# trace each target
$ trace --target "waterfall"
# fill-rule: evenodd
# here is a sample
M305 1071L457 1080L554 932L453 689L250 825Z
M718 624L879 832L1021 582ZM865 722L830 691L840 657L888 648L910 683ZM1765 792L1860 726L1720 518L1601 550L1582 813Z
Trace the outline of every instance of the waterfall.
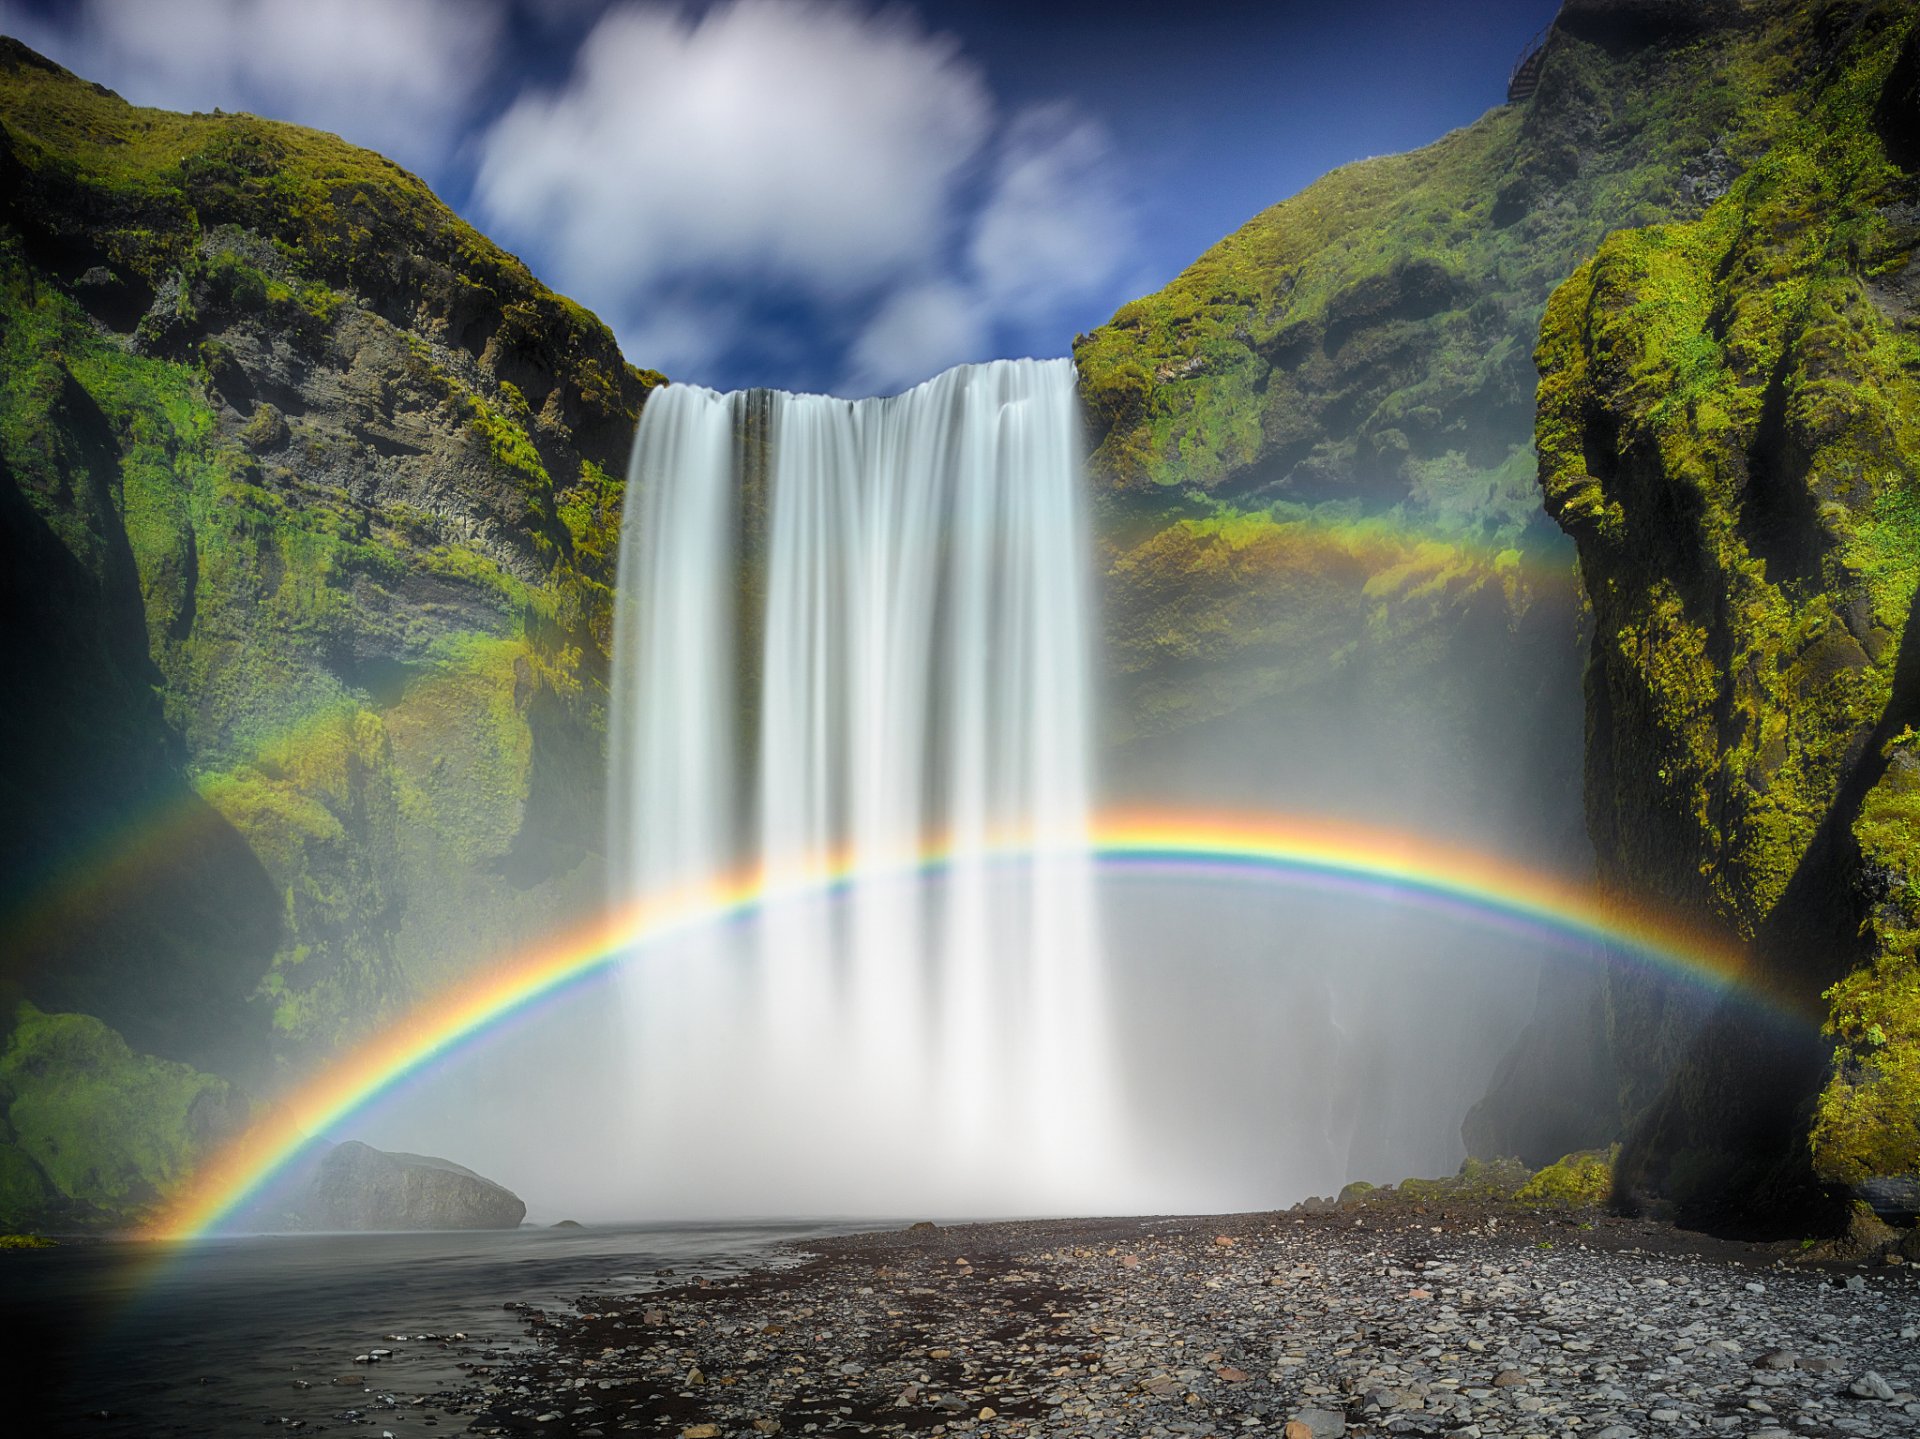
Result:
M1068 361L1012 361L957 368L895 398L855 401L759 391L729 396L678 384L650 396L634 443L620 561L611 728L615 868L622 899L672 892L753 866L779 886L852 866L844 892L770 907L748 927L647 950L624 966L640 1127L632 1160L646 1215L1035 1213L1099 1207L1118 1163L1089 855L1090 620L1073 371ZM951 859L933 880L900 870L898 860L938 836ZM1010 865L989 852L1008 833L1031 839L1033 859Z

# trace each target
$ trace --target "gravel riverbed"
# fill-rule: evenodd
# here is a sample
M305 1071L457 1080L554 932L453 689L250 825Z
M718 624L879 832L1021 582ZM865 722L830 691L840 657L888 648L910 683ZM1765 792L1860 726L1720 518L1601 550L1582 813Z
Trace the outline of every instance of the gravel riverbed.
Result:
M1769 1250L1702 1239L1644 1221L1417 1213L1004 1223L906 1230L808 1243L802 1263L632 1295L581 1295L573 1311L520 1312L538 1342L531 1351L473 1358L470 1386L367 1416L404 1423L441 1408L479 1433L566 1436L649 1433L704 1439L765 1434L956 1433L1080 1436L1373 1435L1610 1439L1697 1434L1769 1439L1920 1434L1920 1289L1906 1266L1795 1268Z

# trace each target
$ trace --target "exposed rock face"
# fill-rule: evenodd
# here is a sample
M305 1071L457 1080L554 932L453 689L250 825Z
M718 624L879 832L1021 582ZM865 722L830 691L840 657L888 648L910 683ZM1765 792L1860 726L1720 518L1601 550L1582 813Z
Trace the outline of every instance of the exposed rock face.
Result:
M350 1231L496 1229L517 1227L525 1216L525 1204L506 1188L446 1159L379 1150L354 1140L335 1146L318 1165L304 1197L302 1212L305 1223L313 1229Z
M1588 685L1587 811L1604 881L1624 897L1652 895L1750 942L1765 1004L1706 1012L1680 988L1644 975L1615 975L1607 998L1626 1116L1635 1126L1619 1172L1625 1186L1706 1209L1738 1202L1776 1210L1787 1196L1920 1170L1920 977L1920 847L1920 658L1911 621L1920 587L1920 398L1913 257L1920 244L1920 189L1897 128L1914 54L1911 6L1830 4L1805 25L1770 32L1786 87L1775 141L1697 222L1618 233L1553 297L1542 328L1538 434L1546 508L1576 542L1596 621Z

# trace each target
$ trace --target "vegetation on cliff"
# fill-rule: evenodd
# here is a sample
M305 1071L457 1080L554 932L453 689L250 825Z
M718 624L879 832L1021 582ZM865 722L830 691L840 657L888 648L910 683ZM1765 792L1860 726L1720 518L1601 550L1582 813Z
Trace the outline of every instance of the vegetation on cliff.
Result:
M63 1228L85 1228L137 1218L157 1207L211 1149L238 1132L248 1118L248 1105L229 1082L179 1064L134 1053L119 1035L91 1015L45 1013L24 1002L9 1019L9 1031L0 1054L0 1221L3 1228L53 1221Z
M1920 242L1914 16L1904 4L1832 3L1771 18L1762 47L1767 145L1700 219L1616 233L1553 297L1541 331L1538 433L1546 508L1576 541L1596 620L1588 706L1588 815L1605 880L1624 895L1654 895L1717 921L1755 946L1759 983L1801 1026L1736 1010L1709 1023L1658 984L1617 978L1610 1006L1627 1065L1623 1106L1640 1126L1623 1162L1625 1181L1685 1200L1779 1194L1806 1179L1850 1183L1920 1167L1920 977L1913 949L1920 920L1911 725L1920 714L1910 619L1920 586L1920 339L1912 255ZM1808 1038L1817 1017L1835 1045L1830 1054Z
M1251 773L1268 803L1322 803L1288 780L1268 782L1276 731L1304 751L1356 716L1372 756L1337 808L1372 790L1428 794L1422 821L1578 862L1579 610L1569 548L1540 513L1533 448L1534 344L1546 297L1614 228L1700 214L1768 141L1773 63L1756 28L1726 6L1577 1L1564 7L1545 45L1539 90L1416 152L1350 164L1255 218L1158 293L1133 301L1076 346L1108 546L1105 605L1116 676L1114 733L1129 771L1155 777L1201 750L1219 761L1199 783L1244 787ZM1299 774L1355 773L1344 753L1302 754ZM1238 575L1225 609L1200 602L1228 568Z
M458 219L409 173L331 136L241 115L179 115L137 108L0 38L0 608L0 668L10 697L0 721L0 792L12 817L0 844L0 911L10 935L0 996L100 1017L143 1052L269 1088L277 1070L326 1054L428 988L599 896L599 790L617 527L631 426L654 375L627 366L607 329ZM134 1188L103 1178L93 1193L103 1206L133 1207ZM21 1132L0 1153L34 1153ZM74 1115L48 1109L48 1133Z

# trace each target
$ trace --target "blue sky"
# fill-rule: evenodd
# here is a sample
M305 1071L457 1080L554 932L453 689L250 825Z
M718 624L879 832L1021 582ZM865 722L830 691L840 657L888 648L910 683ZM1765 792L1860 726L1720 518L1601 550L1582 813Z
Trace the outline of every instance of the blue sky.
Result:
M896 390L954 363L1013 354L1058 355L1128 299L1157 287L1246 219L1348 160L1420 146L1499 103L1514 56L1557 10L1556 0L1351 0L1136 4L1123 0L960 0L883 6L852 0L154 0L0 0L0 28L140 104L242 110L326 128L393 155L550 282L607 318L634 362L719 388L761 384L856 394Z

